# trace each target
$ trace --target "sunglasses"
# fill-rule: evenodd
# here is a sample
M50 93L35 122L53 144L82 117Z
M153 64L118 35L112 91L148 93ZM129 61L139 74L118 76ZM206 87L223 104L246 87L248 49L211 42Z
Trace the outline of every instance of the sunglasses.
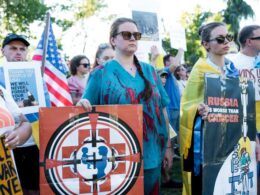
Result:
M141 39L141 35L143 35L139 32L134 32L132 33L128 31L124 31L120 32L116 34L115 35L115 36L119 34L121 34L124 40L130 40L132 37L133 36L135 40L140 40Z
M82 65L86 68L90 67L90 63L82 63L78 65Z
M255 40L260 40L260 36L256 37L252 37L248 39Z
M233 41L234 37L232 36L234 35L228 34L225 36L220 36L210 40L208 41L215 41L219 44L221 44L225 43L226 40L229 42Z

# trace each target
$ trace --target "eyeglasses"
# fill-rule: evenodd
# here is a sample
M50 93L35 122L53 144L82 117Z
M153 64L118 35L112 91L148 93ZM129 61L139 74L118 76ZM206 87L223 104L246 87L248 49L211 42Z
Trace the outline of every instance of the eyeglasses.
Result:
M82 65L86 68L90 67L90 63L82 63L78 65Z
M120 32L116 34L115 35L115 36L119 34L121 34L124 40L130 40L132 37L133 36L135 40L140 40L141 39L141 35L143 35L139 32L134 32L132 33L128 31L124 31Z
M229 34L225 35L227 36L220 36L213 39L208 40L211 41L215 41L219 44L221 44L225 43L225 39L226 40L229 42L233 41L233 37L234 39L233 35Z
M260 36L256 37L252 37L248 39L255 40L260 40Z

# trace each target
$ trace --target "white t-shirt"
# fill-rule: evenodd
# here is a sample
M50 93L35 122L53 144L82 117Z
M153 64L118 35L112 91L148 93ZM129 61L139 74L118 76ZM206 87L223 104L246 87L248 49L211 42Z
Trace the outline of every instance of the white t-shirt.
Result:
M186 86L187 82L186 80L177 80L178 86L179 86L180 94L181 96L183 92L183 91Z
M231 55L227 57L234 63L235 67L239 70L247 69L251 69L254 68L255 57L253 57L247 56L240 52L239 53L235 55Z

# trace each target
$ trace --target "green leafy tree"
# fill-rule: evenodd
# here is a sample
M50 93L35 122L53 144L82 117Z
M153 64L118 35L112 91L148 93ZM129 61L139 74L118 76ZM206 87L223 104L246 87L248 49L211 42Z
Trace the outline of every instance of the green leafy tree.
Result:
M198 59L200 56L204 56L205 54L204 50L202 49L198 32L199 27L211 16L212 16L212 13L208 12L202 12L201 7L197 6L195 7L194 13L190 14L188 13L184 13L181 18L181 23L186 30L187 50L187 52L185 52L185 58L186 62L193 65Z
M24 32L29 34L29 25L35 21L44 21L45 16L47 11L51 11L53 16L52 17L52 22L57 24L58 26L62 27L63 32L64 31L73 26L74 22L83 19L85 19L95 14L107 5L103 4L103 0L82 0L82 3L79 3L72 0L67 0L66 5L59 3L51 7L47 7L41 0L0 0L0 31L1 35L7 32L13 32L15 33L20 32ZM62 14L70 12L76 13L73 18L65 17L61 17Z
M48 7L43 4L38 0L0 0L0 18L1 24L0 22L1 31L0 29L1 34L8 32L28 32L29 30L29 25L36 20L41 20L44 18L45 14L48 9Z
M246 1L242 0L227 0L227 8L221 12L223 12L224 23L229 24L230 29L229 30L234 33L235 42L236 40L237 42L237 37L240 27L240 22L243 18L246 19L250 17L252 18L254 16L254 12L250 5L247 4Z
M78 7L77 5L78 12L76 14L76 19L84 19L89 17L95 14L107 6L108 5L104 4L104 0L84 0Z
M181 18L181 22L182 26L186 29L187 51L185 53L185 60L188 64L193 65L197 61L199 57L205 57L206 53L204 49L201 46L200 39L198 34L198 30L200 26L206 23L214 21L224 21L227 25L229 29L234 35L236 41L240 26L240 22L243 18L247 19L249 17L254 17L254 12L249 4L242 0L227 0L227 8L217 13L206 12L202 12L201 7L197 5L193 13L183 13ZM163 40L163 47L168 53L175 54L176 50L172 49L170 46L170 40L169 36L165 36L167 37Z
M186 32L187 50L185 53L185 62L190 65L193 66L197 60L201 57L205 56L205 51L201 46L201 44L200 39L198 34L198 30L200 26L208 21L214 21L218 20L219 21L221 20L221 16L217 14L215 14L215 15L210 12L202 12L202 10L200 6L196 6L193 13L189 13L187 12L183 13L181 17L181 21L180 21ZM170 39L168 35L163 41L163 47L167 53L170 53L174 55L176 54L177 50L171 48L170 45Z

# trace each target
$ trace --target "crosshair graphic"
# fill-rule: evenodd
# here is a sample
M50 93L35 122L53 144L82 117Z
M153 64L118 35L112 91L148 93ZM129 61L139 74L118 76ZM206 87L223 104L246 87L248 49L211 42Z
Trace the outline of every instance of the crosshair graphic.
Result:
M52 136L47 145L44 157L44 162L39 163L44 167L44 172L47 180L51 188L55 194L126 194L133 186L140 173L142 162L142 155L139 141L132 129L122 120L106 113L94 111L90 113L84 113L74 117L64 122L55 132Z

